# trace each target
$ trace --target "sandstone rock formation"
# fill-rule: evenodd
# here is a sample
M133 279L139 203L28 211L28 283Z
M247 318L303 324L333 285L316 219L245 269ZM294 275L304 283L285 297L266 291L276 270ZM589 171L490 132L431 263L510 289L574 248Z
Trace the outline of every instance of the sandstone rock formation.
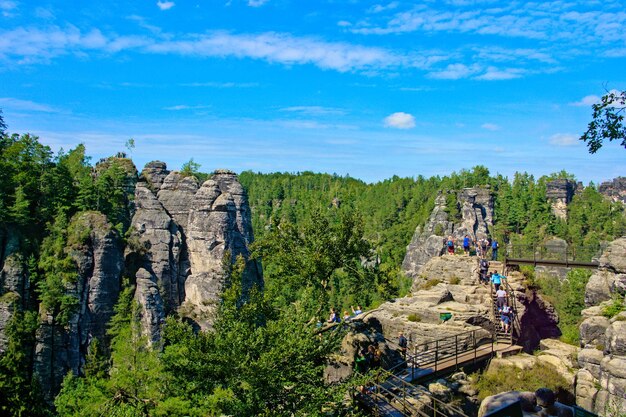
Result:
M585 303L590 307L583 311L584 320L580 327L581 344L583 348L578 356L579 370L576 377L576 400L579 405L603 416L610 414L612 410L626 410L626 313L623 312L612 317L602 316L607 307L613 304L614 300L626 302L621 280L626 271L626 238L620 238L610 244L601 257L599 270L592 275L586 288Z
M546 197L551 204L554 215L559 218L563 219L567 219L567 206L571 201L575 193L577 186L576 182L568 179L557 179L546 182Z
M620 201L626 205L626 177L618 177L610 181L604 182L598 187L598 191L602 194L610 198L614 201Z
M77 374L81 372L89 344L95 337L106 346L108 342L107 326L114 313L114 307L118 299L123 268L123 244L118 232L107 221L103 214L96 212L83 212L75 216L70 223L72 228L86 232L87 237L84 241L67 248L77 268L77 276L75 282L66 284L66 292L77 299L77 307L67 324L57 322L55 317L48 311L41 311L41 323L36 335L35 359L34 370L49 398L53 396L58 390L63 379L70 369Z
M460 214L460 218L450 219L446 202L447 194L439 194L436 199L434 209L427 223L422 227L418 226L408 247L402 266L403 273L411 277L418 276L423 265L430 259L443 253L443 240L449 236L453 236L458 245L466 234L475 240L488 236L493 224L493 218L494 202L493 197L489 189L479 188L467 188L453 194L457 210Z
M146 312L145 331L151 341L159 339L158 321L174 310L191 319L203 328L209 327L215 304L228 280L229 266L224 263L227 258L234 263L240 255L246 262L242 284L245 289L255 285L262 286L262 274L260 265L253 261L248 261L249 253L248 246L253 240L250 212L246 194L234 173L224 170L219 170L200 186L194 177L186 177L177 172L168 172L165 165L160 162L151 162L143 171L135 192L136 211L132 221L131 245L126 250L128 274L135 276L138 282L136 299L148 302L154 311Z

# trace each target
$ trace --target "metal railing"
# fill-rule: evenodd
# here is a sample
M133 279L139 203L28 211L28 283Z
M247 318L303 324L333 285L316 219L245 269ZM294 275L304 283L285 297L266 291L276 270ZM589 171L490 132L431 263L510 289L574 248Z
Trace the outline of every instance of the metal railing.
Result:
M427 391L409 383L394 374L388 370L378 370L371 381L366 385L363 393L357 390L360 400L367 404L369 408L378 411L378 405L375 400L379 398L392 408L406 416L436 417L440 416L445 417L468 417L461 409L448 402L445 402L434 397ZM420 399L416 405L415 399Z
M540 245L514 245L506 247L505 261L523 260L534 264L551 263L562 265L577 264L588 264L592 265L596 264L604 248L602 245L586 246L559 246L542 244Z

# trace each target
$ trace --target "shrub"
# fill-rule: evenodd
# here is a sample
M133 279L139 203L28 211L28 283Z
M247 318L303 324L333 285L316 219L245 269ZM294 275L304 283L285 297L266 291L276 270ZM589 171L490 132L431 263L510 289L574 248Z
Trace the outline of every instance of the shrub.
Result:
M602 311L602 315L608 318L612 318L618 314L625 309L624 303L622 299L614 297L611 304L603 307Z
M421 322L422 319L420 315L414 313L407 315L407 320L411 322Z
M441 283L442 281L438 279L429 279L422 285L422 289L427 290Z
M440 224L436 224L434 230L434 234L437 236L444 236L444 229L442 225Z
M508 365L492 366L485 372L477 377L471 378L474 382L474 386L479 392L479 398L481 401L488 396L494 395L499 393L517 390L520 391L535 391L540 388L548 388L554 391L561 389L566 389L570 386L565 379L560 375L552 365L539 361L530 369L521 369L515 366Z
M449 283L452 285L456 285L460 284L461 280L459 277L453 276L455 277L450 278Z

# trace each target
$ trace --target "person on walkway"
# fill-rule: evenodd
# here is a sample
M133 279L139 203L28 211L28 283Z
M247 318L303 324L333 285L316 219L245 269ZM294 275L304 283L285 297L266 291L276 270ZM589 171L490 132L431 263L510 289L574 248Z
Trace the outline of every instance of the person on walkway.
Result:
M488 277L487 277L489 266L489 262L485 259L481 259L479 265L479 279L481 283L489 283Z
M483 237L480 241L481 251L481 255L483 258L487 258L487 253L489 245L489 244L488 240Z
M511 320L512 312L511 308L505 303L501 309L499 310L501 315L501 322L503 329L505 333L509 333Z
M470 254L470 248L471 240L469 236L469 235L466 234L463 240L463 249L465 254L468 255Z
M402 331L399 334L398 344L400 349L399 350L404 360L406 360L406 357L408 345L408 341L404 335Z
M498 241L495 239L494 238L491 244L492 252L492 258L491 256L492 261L496 261L497 259L498 250L499 246Z
M454 246L454 241L452 236L449 236L447 241L446 243L448 254L453 255L454 255L455 251Z
M507 304L507 294L505 290L501 288L496 291L496 304L498 308L499 309L500 309L505 305Z
M348 311L346 309L343 313L343 320L344 322L349 320L351 317Z
M352 312L354 316L357 316L362 313L362 310L361 305L357 305L357 306L356 310L352 305L351 308Z
M491 283L494 285L496 292L499 290L501 283L501 275L497 272L495 272L491 277Z

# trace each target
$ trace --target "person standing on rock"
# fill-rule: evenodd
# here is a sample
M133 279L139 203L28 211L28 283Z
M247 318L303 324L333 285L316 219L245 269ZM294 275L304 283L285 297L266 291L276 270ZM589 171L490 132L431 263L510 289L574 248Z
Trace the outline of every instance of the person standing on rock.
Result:
M454 247L454 241L452 236L449 236L446 244L447 246L448 254L453 255L454 255L455 250Z
M470 244L471 240L469 236L470 235L465 235L464 239L463 240L463 249L465 254L468 255L470 254Z
M489 266L489 262L485 259L481 259L480 261L479 268L479 279L481 283L489 283L489 279L487 275L488 273Z
M492 261L496 261L497 259L498 250L499 246L498 241L495 239L494 238L491 244L492 252L492 258L491 256Z
M503 329L505 333L509 333L510 327L511 317L512 313L511 309L505 301L504 305L499 309L501 316L501 322Z

